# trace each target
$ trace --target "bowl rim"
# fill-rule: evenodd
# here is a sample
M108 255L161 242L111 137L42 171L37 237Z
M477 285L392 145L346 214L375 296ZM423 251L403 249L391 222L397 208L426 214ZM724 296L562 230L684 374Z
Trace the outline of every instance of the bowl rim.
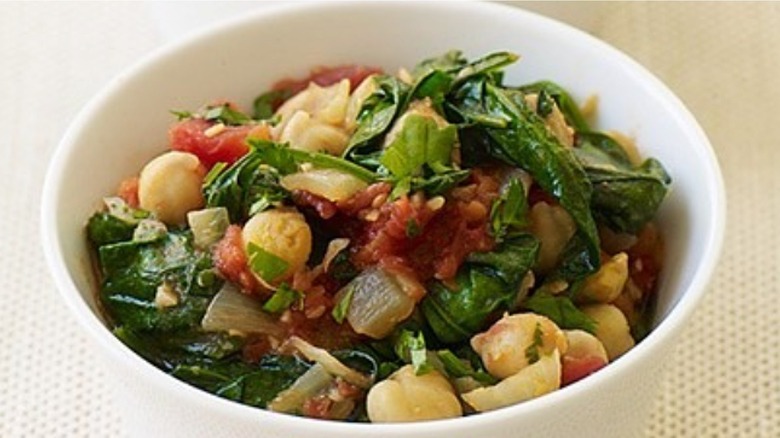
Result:
M173 393L209 410L215 410L224 415L255 421L271 420L292 431L383 433L429 433L444 432L453 427L478 427L553 408L563 400L581 395L631 369L657 352L678 334L701 300L712 277L722 249L725 231L726 201L723 179L714 151L706 135L693 116L678 97L664 84L644 67L616 48L583 31L536 13L502 4L479 2L444 3L434 2L424 4L429 8L460 8L462 12L482 12L486 10L531 19L563 37L576 38L624 68L626 73L634 76L655 90L672 118L677 118L702 161L701 165L711 190L707 194L709 198L711 225L703 246L701 260L687 288L668 313L645 339L616 361L588 378L538 398L497 410L459 418L402 424L372 424L325 421L281 414L224 399L169 376L139 356L115 337L82 297L68 271L58 236L57 212L60 182L67 178L67 158L77 146L79 138L96 111L124 84L126 78L135 76L172 54L200 44L213 36L255 23L283 19L296 14L316 14L319 10L337 8L376 7L370 4L336 2L307 3L266 6L240 17L225 20L155 49L114 78L85 105L71 123L51 158L42 191L41 236L46 260L59 292L75 318L97 343L114 358L134 369L157 389ZM382 3L381 7L408 8L407 2Z

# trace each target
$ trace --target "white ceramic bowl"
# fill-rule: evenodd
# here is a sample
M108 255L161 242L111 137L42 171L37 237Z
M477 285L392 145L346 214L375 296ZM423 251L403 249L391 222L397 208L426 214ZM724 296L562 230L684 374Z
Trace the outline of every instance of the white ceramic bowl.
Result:
M724 192L718 166L705 134L679 100L656 78L620 52L584 33L551 20L514 8L484 3L393 3L308 4L259 11L162 49L117 78L82 111L65 136L52 161L45 186L42 213L43 239L48 262L64 299L107 360L109 373L116 381L117 406L124 415L124 427L135 436L240 437L440 437L455 438L529 436L626 437L640 434L665 362L677 337L701 298L715 266L721 247L725 216ZM618 130L636 137L642 151L661 160L674 179L672 192L664 204L659 218L667 243L666 263L660 283L655 329L644 341L614 363L584 380L543 397L505 409L458 419L403 425L352 424L320 421L276 414L218 398L165 375L124 346L106 327L97 310L94 279L83 227L103 196L113 192L120 180L137 172L147 160L164 150L171 108L195 108L215 98L228 98L248 107L253 97L279 78L304 75L311 66L353 63L384 66L389 72L452 48L462 48L469 57L504 49L522 54L522 62L510 68L506 82L518 84L545 78L562 83L579 101L594 93L600 97L599 128Z

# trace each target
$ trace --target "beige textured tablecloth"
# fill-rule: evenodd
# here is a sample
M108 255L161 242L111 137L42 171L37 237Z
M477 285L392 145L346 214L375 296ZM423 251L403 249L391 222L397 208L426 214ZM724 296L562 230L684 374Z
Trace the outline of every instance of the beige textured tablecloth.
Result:
M711 138L722 165L729 199L727 236L723 256L710 291L685 334L665 379L659 383L659 396L646 428L648 437L780 437L780 348L777 332L780 322L780 249L780 63L780 3L619 3L606 6L592 32L630 54L665 81L689 106ZM124 436L120 411L108 388L112 373L93 357L98 353L62 304L45 265L39 241L39 201L46 165L65 128L85 102L113 76L163 42L146 6L139 3L85 4L4 4L0 4L0 286L0 437Z

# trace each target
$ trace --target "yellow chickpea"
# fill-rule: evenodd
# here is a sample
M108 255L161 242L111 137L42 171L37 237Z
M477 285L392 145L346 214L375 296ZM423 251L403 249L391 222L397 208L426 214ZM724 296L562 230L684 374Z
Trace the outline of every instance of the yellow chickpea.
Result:
M312 244L312 236L311 231L302 214L293 209L275 209L261 212L251 217L244 226L242 233L244 244L248 247L250 243L256 245L265 251L280 258L288 264L287 270L274 279L262 279L266 281L281 281L289 278L296 272L303 268L310 255Z
M373 386L367 396L367 411L369 418L372 422L410 422L458 417L462 415L462 408L454 390L446 378L436 371L431 371L422 375L416 375L411 365L406 365L385 380Z
M595 320L597 324L595 335L602 343L607 353L609 360L612 361L632 348L635 344L626 317L616 306L608 304L596 304L582 307L582 311Z
M488 372L494 376L502 379L514 375L534 361L556 349L563 354L566 350L567 346L565 335L554 322L543 316L529 313L504 316L486 331L473 337L471 341L472 348L479 354Z
M190 211L202 208L204 204L204 200L201 189L206 171L196 156L190 153L175 151L171 151L159 156L148 163L140 173L138 194L141 208L150 211L161 221L167 224L180 225L186 223L186 214Z

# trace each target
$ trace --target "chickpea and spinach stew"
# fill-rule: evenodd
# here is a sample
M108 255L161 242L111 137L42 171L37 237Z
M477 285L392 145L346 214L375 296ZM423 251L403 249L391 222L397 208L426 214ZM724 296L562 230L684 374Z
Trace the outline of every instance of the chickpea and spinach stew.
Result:
M642 159L627 136L596 131L588 124L594 102L581 109L564 88L548 80L517 86L503 82L503 69L519 57L503 51L470 62L456 50L391 76L375 68L348 66L315 69L305 80L282 80L254 101L252 112L243 112L231 102L217 102L194 112L173 111L178 119L169 130L169 151L149 161L137 176L127 178L86 225L100 280L99 299L117 337L138 354L168 374L221 397L273 411L332 420L398 422L451 418L500 408L543 395L589 375L630 350L649 330L655 285L662 266L663 244L653 220L671 180L657 159Z

